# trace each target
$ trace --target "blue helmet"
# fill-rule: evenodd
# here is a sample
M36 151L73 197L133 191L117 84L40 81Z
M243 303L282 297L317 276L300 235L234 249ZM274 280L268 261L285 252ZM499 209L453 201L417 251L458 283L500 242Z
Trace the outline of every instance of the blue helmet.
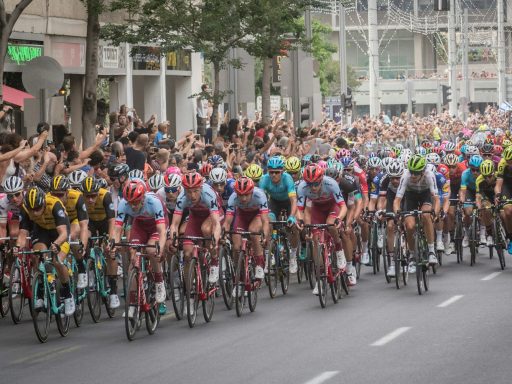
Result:
M279 156L274 156L270 158L267 163L267 168L270 169L277 169L281 170L284 169L284 164L285 166L283 159Z
M207 162L211 164L213 167L214 168L216 167L224 164L224 159L219 155L213 155L207 159Z
M341 158L341 162L344 168L351 168L354 166L355 162L355 161L352 157L348 156L345 156Z
M479 168L483 161L483 158L479 155L472 155L470 159L468 165L471 167L475 168Z

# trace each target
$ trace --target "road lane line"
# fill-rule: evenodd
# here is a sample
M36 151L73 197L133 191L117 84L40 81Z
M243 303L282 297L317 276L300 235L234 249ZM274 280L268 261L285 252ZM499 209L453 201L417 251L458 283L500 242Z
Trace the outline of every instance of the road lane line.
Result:
M499 272L495 272L490 274L491 275L488 275L481 279L481 281L488 281L493 279L498 276L502 273L500 270Z
M339 371L326 371L319 375L306 382L305 384L320 384L325 382L335 376L339 374Z
M447 300L437 306L439 308L444 308L452 304L461 299L464 295L456 295Z
M373 346L382 346L390 342L404 333L410 330L412 328L410 327L401 327L386 335L372 344L370 345Z
M43 359L49 356L53 357L53 356L72 351L80 348L80 346L71 346L73 347L68 347L62 348L52 349L42 352L23 357L12 362L11 365L19 364L27 362L31 362L36 361L39 359L43 358Z

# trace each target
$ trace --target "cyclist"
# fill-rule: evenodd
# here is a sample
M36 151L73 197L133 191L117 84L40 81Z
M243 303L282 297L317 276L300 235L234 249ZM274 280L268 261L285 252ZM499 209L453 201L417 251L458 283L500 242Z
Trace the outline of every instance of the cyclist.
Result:
M480 174L476 180L476 205L480 213L480 223L487 228L487 233L490 233L490 227L492 223L492 215L489 209L495 200L495 188L497 180L495 173L495 166L493 160L484 160L480 166ZM494 244L492 236L488 235L486 238L486 245L491 246ZM482 238L482 231L481 236Z
M180 223L185 209L188 208L189 212L188 223L187 221L184 236L209 237L213 235L215 243L211 245L212 251L211 255L212 257L210 265L209 282L213 284L217 282L219 277L218 256L216 250L221 232L221 222L223 219L220 198L216 193L204 180L200 174L196 172L192 172L182 176L182 185L184 190L180 192L170 227L170 233L171 237L177 234ZM188 276L188 270L193 250L193 243L190 241L184 241L183 246L185 265L185 276ZM191 284L186 278L185 285Z
M460 190L462 173L467 169L465 162L459 162L459 157L453 153L448 153L444 160L444 164L448 167L449 171L448 176L450 180L450 205L447 216L447 233L444 240L445 244L445 252L448 254L452 253L453 248L451 243L450 234L454 231L455 225L455 211L458 199L459 192Z
M56 254L55 265L59 279L62 285L60 295L64 298L65 314L67 317L73 315L75 308L75 302L69 284L70 276L67 267L63 264L70 250L70 246L68 242L70 222L65 209L60 199L45 193L37 187L32 187L26 193L21 211L20 231L15 248L25 247L28 235L32 238L33 250L45 250L50 249ZM43 298L37 297L35 304L35 309L41 309L44 303ZM35 257L33 263L34 268L37 268L37 260ZM16 249L12 250L16 253Z
M166 205L169 221L171 224L174 211L175 211L177 199L181 191L181 187L182 183L181 180L181 176L177 174L169 174L164 177L164 186L158 190L156 194L157 194L164 203Z
M50 185L50 194L54 197L59 198L65 207L70 223L70 239L73 241L80 240L83 245L82 249L74 249L74 254L77 261L78 273L77 288L82 289L87 286L87 277L84 262L83 264L85 246L87 245L89 237L88 226L88 214L83 196L80 191L70 188L70 184L66 177L62 175L58 175L53 178Z
M14 176L7 177L3 184L5 194L0 194L0 237L7 237L7 226L11 237L12 238L17 237L19 232L20 210L23 203L23 196L24 184L21 178Z
M110 167L108 171L108 175L112 183L110 190L114 206L115 211L119 203L122 198L122 192L124 188L129 181L128 174L130 170L128 165L123 163L115 164Z
M296 185L300 182L301 172L300 174L301 166L301 162L299 158L294 156L291 156L286 160L285 165L285 171L289 174L291 175L293 180Z
M150 192L157 193L157 191L164 187L165 183L164 177L161 173L156 173L149 178L147 184L149 188Z
M267 165L268 172L260 179L259 186L269 197L268 203L270 213L269 215L271 222L276 220L282 211L285 211L287 216L287 222L289 226L289 238L291 246L290 253L290 273L296 273L298 268L297 261L297 250L299 242L299 233L298 228L294 225L296 221L297 201L294 180L289 174L284 172L285 164L281 157L275 156L269 159Z
M464 171L461 178L461 185L459 195L459 199L462 204L464 204L464 222L465 232L462 244L464 248L469 246L469 241L468 237L469 231L469 227L471 223L471 217L476 197L476 178L478 177L480 170L480 166L483 161L482 157L479 155L472 155L469 160L468 163L469 168ZM485 226L482 231L485 235Z
M72 188L79 190L81 186L82 181L87 177L87 173L82 170L78 170L72 171L68 176L68 180L71 187Z
M393 210L396 215L400 212L402 201L405 197L404 204L405 211L411 211L419 209L424 212L433 210L436 217L439 211L440 206L437 186L435 176L432 172L426 170L426 159L422 155L416 154L408 161L407 169L401 178L393 204ZM422 218L423 226L428 245L428 260L430 264L437 264L437 258L435 253L434 238L434 227L432 217L430 213L423 213ZM415 250L415 219L411 216L405 216L404 222L409 250Z
M340 236L339 229L346 214L347 210L343 196L336 181L329 177L324 175L324 170L316 164L310 164L304 169L303 180L299 185L297 191L298 196L297 201L298 208L297 215L300 223L313 224L337 224L333 227L329 227L328 229L335 245L337 264L337 268L344 269L347 267L347 262L342 247ZM355 267L349 264L347 275L355 274ZM315 261L316 265L321 265L320 255L318 255L314 252ZM314 235L313 242L318 243L318 237ZM318 286L315 285L314 294L318 294Z
M224 231L229 231L232 225L234 230L257 232L263 231L265 241L269 239L270 231L268 203L266 195L260 188L256 187L252 179L248 177L240 177L235 183L234 187L235 191L230 197L226 213L226 219L223 225ZM260 244L260 235L251 235L252 248L255 256L256 267L255 270L255 279L264 279L264 251ZM233 259L236 265L238 261L238 257L242 242L241 235L232 234L233 254Z
M222 168L218 167L212 169L209 174L209 182L212 187L218 194L222 200L222 206L225 213L229 198L234 191L234 186L235 180L231 178L228 180L228 175L226 170Z
M125 219L129 217L133 219L128 241L131 243L137 243L153 245L158 242L160 249L164 249L166 238L167 216L163 205L160 199L153 193L147 192L144 182L137 180L132 180L123 188L123 198L119 204L115 224L113 239L117 244L120 241ZM162 266L160 260L155 257L156 253L156 249L152 248L148 248L147 253L148 253L154 274L156 293L156 303L164 303L166 296L166 292L163 279ZM111 257L115 257L116 247L111 249ZM132 306L129 311L128 316L133 316L134 310ZM131 250L132 264L135 251ZM133 300L132 293L129 300Z
M261 167L257 164L250 164L247 168L244 173L245 176L248 177L252 179L254 183L258 183L261 178L263 175L263 171Z
M97 179L89 176L82 181L82 190L89 218L88 228L92 236L103 236L108 235L109 238L114 238L115 218L115 213L111 195L107 189L101 188ZM110 309L118 308L120 304L117 292L117 262L115 258L107 257L107 276L109 280L110 290L109 303Z
M495 188L495 192L496 204L503 198L510 200L512 199L512 146L508 145L504 150L502 154L502 159L500 160L496 174L497 180ZM507 204L504 208L502 214L506 232L507 232L507 237L509 241L508 248L508 253L512 255L512 204Z

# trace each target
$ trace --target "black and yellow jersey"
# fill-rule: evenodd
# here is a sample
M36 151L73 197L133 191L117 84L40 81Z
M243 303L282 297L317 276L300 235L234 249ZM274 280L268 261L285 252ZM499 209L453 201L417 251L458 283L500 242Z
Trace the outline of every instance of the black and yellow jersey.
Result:
M115 217L114 207L111 195L107 189L101 188L98 193L98 196L94 204L95 205L86 205L90 221L98 222L107 220L112 219Z
M476 193L486 197L493 197L494 195L494 188L496 184L496 178L493 178L493 180L489 180L484 177L485 176L479 175L476 180L475 182L476 186Z
M29 231L33 230L33 223L46 230L55 230L58 226L65 225L69 228L69 219L65 209L61 201L57 198L50 195L46 195L45 200L45 208L43 213L39 216L34 215L33 211L27 209L25 205L22 206L20 228Z
M502 158L498 164L496 175L498 178L507 179L512 179L512 165L508 165L506 160Z
M87 209L86 208L85 201L81 192L74 189L69 189L67 192L67 198L65 206L69 218L70 224L77 224L81 221L88 219Z

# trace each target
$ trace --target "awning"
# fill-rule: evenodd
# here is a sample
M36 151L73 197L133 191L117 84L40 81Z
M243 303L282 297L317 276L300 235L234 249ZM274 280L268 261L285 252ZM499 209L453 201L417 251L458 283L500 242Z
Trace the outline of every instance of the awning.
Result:
M5 102L16 105L22 107L24 107L24 99L31 99L35 98L32 95L14 88L4 85L3 86L3 98Z

